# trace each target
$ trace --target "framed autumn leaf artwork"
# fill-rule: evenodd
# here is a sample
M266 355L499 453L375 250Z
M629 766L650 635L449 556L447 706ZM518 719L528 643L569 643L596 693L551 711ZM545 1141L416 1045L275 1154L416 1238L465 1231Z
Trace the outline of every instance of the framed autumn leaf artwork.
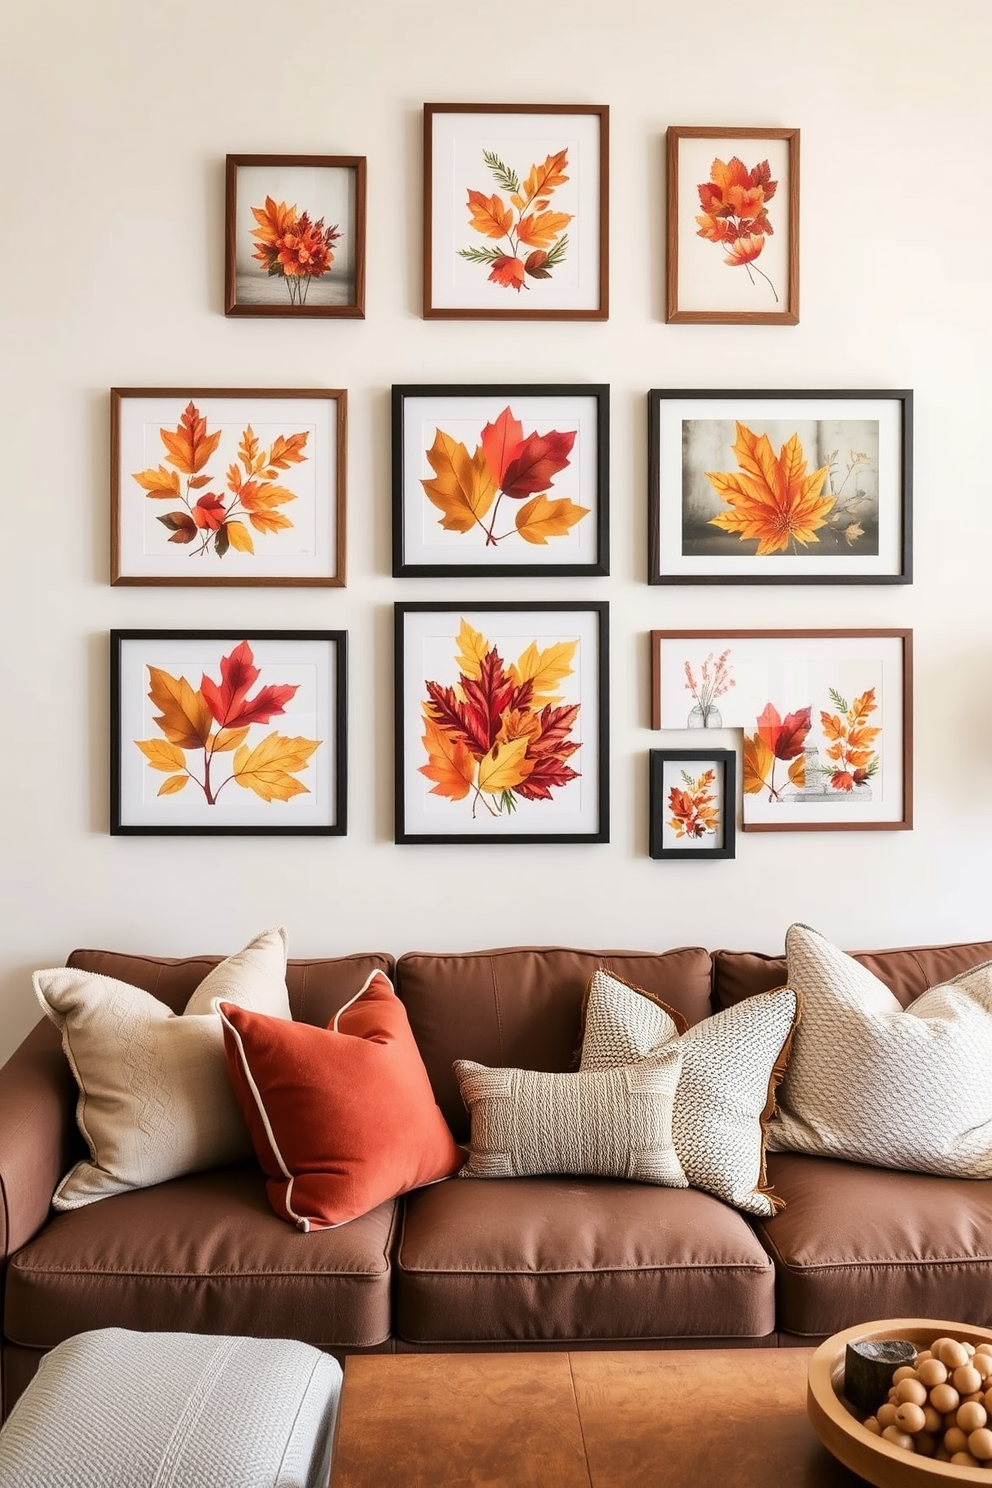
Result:
M553 386L395 386L392 391L393 457L393 576L459 576L604 575L609 573L609 388L601 385Z
M423 315L428 318L607 320L608 316L608 107L604 105L442 104L424 104L424 202Z
M912 631L898 629L652 631L652 727L664 729L740 731L744 831L900 830L912 827Z
M165 388L111 390L111 583L125 585L299 585L341 587L345 582L345 505L346 391L327 389L294 390Z
M396 841L400 843L601 842L609 841L608 604L560 601L534 605L523 602L463 603L400 603L395 606Z
M736 753L732 750L657 749L649 751L649 798L650 804L649 849L651 857L657 859L732 859L735 855L736 801Z
M912 393L908 391L687 391L653 389L649 394L649 583L818 584L904 584L912 580Z
M242 155L226 157L225 315L232 316L365 318L366 159L352 156L280 155Z
M117 630L111 632L111 833L175 835L344 835L347 825L347 634L342 631L207 631Z
M799 315L799 130L794 128L670 127L667 132L667 322L798 324Z

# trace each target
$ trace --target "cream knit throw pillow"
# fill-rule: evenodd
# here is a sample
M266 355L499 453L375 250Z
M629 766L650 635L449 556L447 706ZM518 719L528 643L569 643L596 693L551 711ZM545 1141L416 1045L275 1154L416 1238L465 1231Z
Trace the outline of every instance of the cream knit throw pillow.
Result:
M816 931L798 923L786 933L788 981L804 998L804 1012L780 1094L779 1112L769 1129L769 1146L831 1156L886 1167L968 1178L992 1178L992 961L984 963L924 992L906 1010L882 981Z
M679 1047L673 1044L638 1064L602 1072L544 1073L511 1068L491 1068L463 1059L453 1065L471 1121L470 1157L459 1176L485 1178L552 1174L595 1175L683 1188L688 1186L671 1140L672 1103L681 1063Z
M649 995L600 969L594 974L587 993L580 1069L606 1069L644 1059L663 1046L681 1050L682 1065L674 1100L672 1132L675 1149L690 1186L708 1191L727 1203L752 1214L769 1218L782 1203L767 1186L765 1170L765 1128L775 1104L775 1089L785 1067L797 1016L797 997L789 987L753 996L686 1029L684 1020Z
M285 979L287 940L284 928L268 929L210 971L179 1016L148 992L110 977L65 967L35 972L32 982L43 1009L61 1031L63 1048L78 1083L77 1121L91 1156L76 1164L61 1181L52 1200L58 1210L77 1208L108 1195L156 1184L177 1176L252 1155L251 1141L227 1075L219 1001L227 1001L280 1018L292 1018Z

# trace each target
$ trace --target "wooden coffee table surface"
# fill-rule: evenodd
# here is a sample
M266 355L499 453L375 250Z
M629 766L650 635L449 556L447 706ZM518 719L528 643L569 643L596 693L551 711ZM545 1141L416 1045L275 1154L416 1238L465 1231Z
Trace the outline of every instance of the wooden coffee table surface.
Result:
M351 1356L346 1362L340 1421L330 1488L530 1488L685 1488L713 1484L717 1488L857 1488L863 1481L836 1462L821 1445L805 1415L806 1373L812 1349L715 1350Z

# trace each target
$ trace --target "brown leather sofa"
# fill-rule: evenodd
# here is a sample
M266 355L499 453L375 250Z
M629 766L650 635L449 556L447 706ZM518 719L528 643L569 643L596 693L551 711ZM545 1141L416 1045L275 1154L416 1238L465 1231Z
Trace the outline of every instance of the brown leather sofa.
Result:
M48 1349L77 1331L105 1327L294 1337L333 1352L766 1346L812 1343L863 1318L915 1315L992 1325L992 1183L918 1175L789 1153L769 1154L769 1178L787 1206L770 1220L752 1220L703 1192L587 1178L448 1181L418 1191L337 1229L303 1235L271 1213L255 1162L206 1171L57 1214L49 1206L55 1185L82 1150L74 1118L76 1088L53 1025L43 1019L0 1072L0 1253L3 1265L3 1404L8 1411ZM442 1110L460 1141L469 1135L452 1060L560 1071L574 1066L584 988L598 965L658 995L695 1023L710 1012L786 981L784 959L731 951L602 952L545 947L453 954L373 954L289 962L288 981L294 1018L323 1026L377 967L389 974L404 1002ZM858 957L908 1004L926 988L992 956L992 942L878 952ZM176 960L80 949L68 964L118 977L181 1009L216 957Z

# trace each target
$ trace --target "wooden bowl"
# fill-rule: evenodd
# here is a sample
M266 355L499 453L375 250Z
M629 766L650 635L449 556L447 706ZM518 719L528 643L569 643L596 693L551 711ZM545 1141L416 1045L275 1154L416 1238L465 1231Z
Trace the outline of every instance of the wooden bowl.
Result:
M844 1465L878 1488L939 1488L940 1484L992 1485L992 1469L954 1465L904 1451L885 1440L864 1430L853 1407L848 1404L842 1394L847 1343L859 1340L907 1339L922 1351L937 1337L948 1336L975 1344L992 1341L992 1330L950 1321L910 1318L875 1321L838 1332L818 1347L811 1360L808 1373L807 1410L811 1423L824 1446Z

